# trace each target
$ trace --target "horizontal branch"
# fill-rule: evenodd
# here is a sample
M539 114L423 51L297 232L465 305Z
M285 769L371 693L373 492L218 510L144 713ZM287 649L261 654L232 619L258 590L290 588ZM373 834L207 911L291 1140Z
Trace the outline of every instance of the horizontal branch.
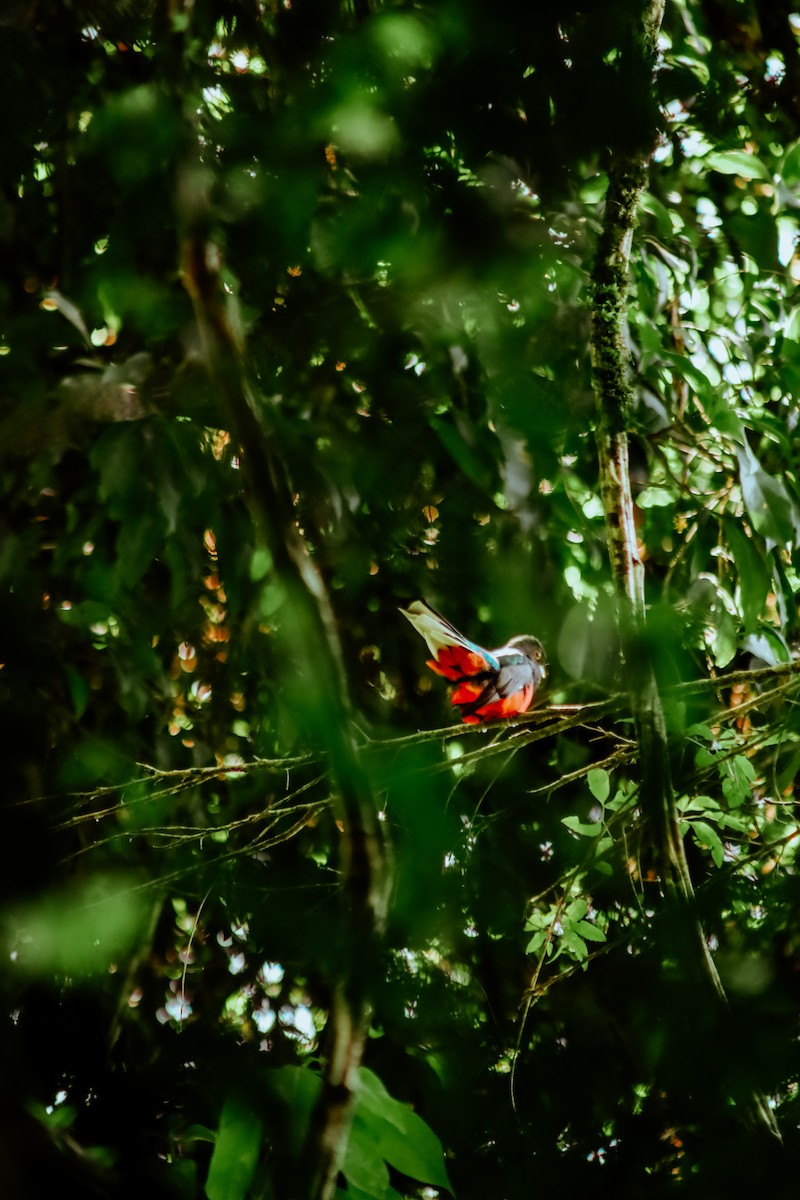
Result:
M581 705L543 705L514 720L471 725L457 724L389 738L364 740L358 748L361 755L404 750L415 746L491 736L494 740L455 760L449 760L436 767L413 767L412 772L447 769L457 763L463 767L490 757L553 737L573 728L589 725L628 705L628 696L617 692L604 700ZM318 752L274 758L256 758L240 763L222 763L204 767L164 769L145 763L136 764L145 774L120 782L68 794L77 801L91 801L123 792L150 782L163 784L158 790L125 799L125 807L165 797L214 780L232 780L265 774L282 775L302 767L320 765L327 756ZM731 715L738 717L800 685L800 659L792 662L682 682L665 689L665 694L691 694L712 690L755 685L777 677L781 682L767 693L760 693L732 709L723 708L716 716ZM63 826L110 815L120 807L114 804L101 812L95 810L64 821ZM49 797L38 797L37 803Z

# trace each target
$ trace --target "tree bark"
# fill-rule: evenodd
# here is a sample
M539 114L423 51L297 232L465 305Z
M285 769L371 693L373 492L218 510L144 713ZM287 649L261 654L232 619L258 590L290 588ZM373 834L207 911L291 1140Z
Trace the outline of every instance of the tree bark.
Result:
M204 224L203 205L198 205L196 179L190 177L191 201L183 204L178 186L178 214L183 226L181 254L183 280L192 300L207 367L241 451L251 510L287 594L281 616L287 652L313 686L314 712L310 715L322 748L329 756L335 810L342 832L340 974L335 982L325 1034L327 1052L321 1097L314 1114L302 1163L303 1182L292 1193L313 1200L331 1200L348 1138L359 1070L371 1015L370 992L376 971L389 882L388 853L369 779L351 734L351 712L336 622L324 582L299 530L276 430L268 427L269 407L257 397L248 374L245 347L230 318L230 303L219 274L219 253Z
M611 152L605 213L593 270L591 354L598 418L596 438L610 562L616 592L619 623L639 753L642 808L651 821L667 904L672 906L677 934L675 951L688 978L694 980L709 1003L718 1007L723 1021L728 1017L727 999L696 910L693 887L680 830L670 771L669 747L662 703L648 646L643 563L638 552L629 466L628 424L633 392L628 370L627 312L630 259L638 202L646 182L651 146L634 153ZM664 10L664 0L645 0L640 10L640 35L634 40L639 62L631 65L632 76L641 78L643 67L652 76L656 60L658 34ZM748 1125L779 1138L776 1121L764 1096L756 1091L736 1098Z

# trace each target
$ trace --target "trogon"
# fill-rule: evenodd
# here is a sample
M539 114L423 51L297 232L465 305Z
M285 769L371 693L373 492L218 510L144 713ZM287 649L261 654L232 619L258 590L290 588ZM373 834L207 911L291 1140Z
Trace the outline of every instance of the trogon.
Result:
M432 656L426 663L432 670L453 684L451 703L460 709L462 722L471 724L516 716L527 711L546 673L544 650L539 640L527 635L513 637L501 648L489 651L469 640L424 600L415 599L399 609L425 640Z

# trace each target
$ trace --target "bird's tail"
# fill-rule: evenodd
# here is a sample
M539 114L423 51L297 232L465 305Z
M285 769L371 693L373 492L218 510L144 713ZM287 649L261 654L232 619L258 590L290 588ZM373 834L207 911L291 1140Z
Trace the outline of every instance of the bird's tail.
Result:
M453 681L498 669L498 663L491 653L469 640L425 601L418 598L399 609L424 639L432 656L427 662L433 671Z
M468 649L480 649L467 639L448 621L423 599L416 599L400 608L400 610L426 642L431 653L435 659L440 650L455 645L462 646Z

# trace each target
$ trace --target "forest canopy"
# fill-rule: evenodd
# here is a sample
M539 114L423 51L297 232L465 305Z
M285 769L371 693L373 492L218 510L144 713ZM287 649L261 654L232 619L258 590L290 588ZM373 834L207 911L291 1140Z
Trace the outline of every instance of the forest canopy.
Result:
M75 1191L89 1197L385 1200L579 1194L724 1196L734 1188L787 1189L797 1149L800 887L797 859L800 318L800 13L786 0L556 0L545 5L475 0L14 0L3 7L0 330L0 692L5 753L0 1168L9 1198ZM422 596L480 647L535 634L547 651L547 675L528 716L464 726L399 607Z

